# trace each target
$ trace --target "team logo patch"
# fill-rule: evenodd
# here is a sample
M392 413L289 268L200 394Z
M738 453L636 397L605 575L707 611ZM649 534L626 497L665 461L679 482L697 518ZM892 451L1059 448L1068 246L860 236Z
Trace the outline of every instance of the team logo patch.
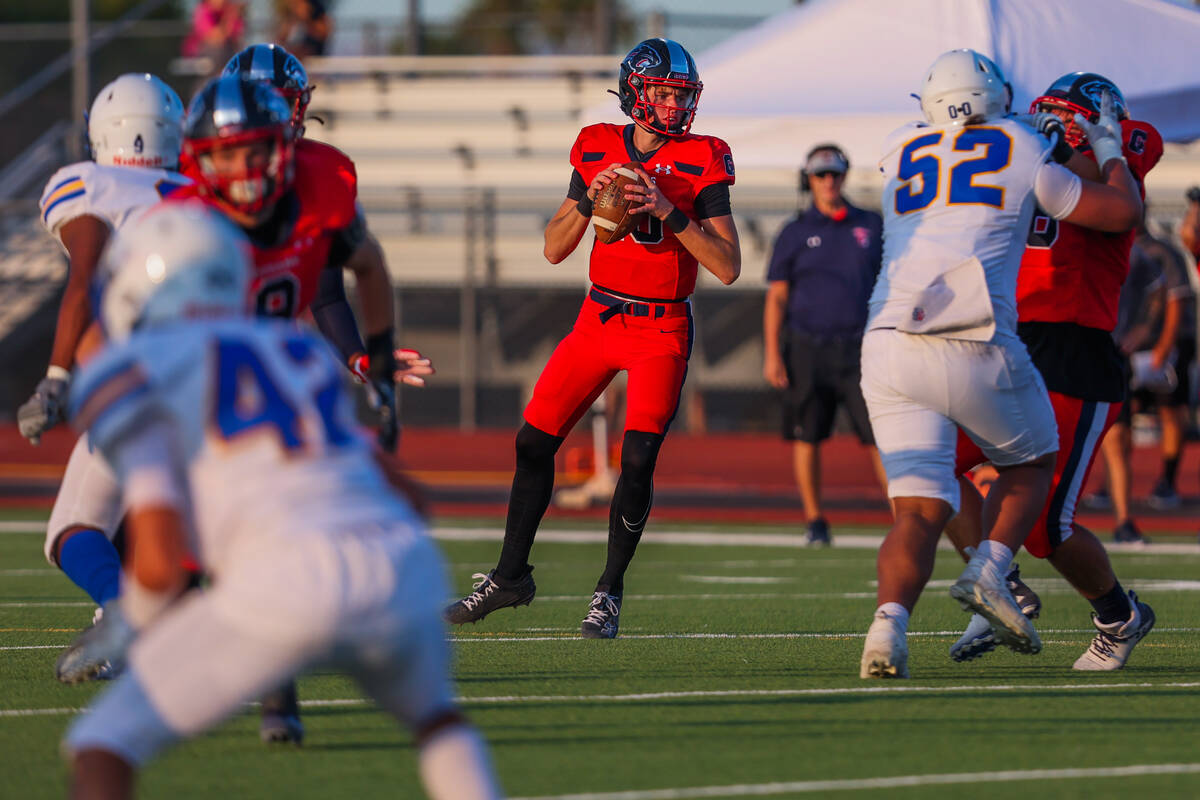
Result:
M1099 108L1101 104L1103 91L1107 89L1112 93L1113 110L1119 116L1125 112L1124 106L1120 98L1113 90L1112 85L1104 81L1091 81L1079 87L1079 91L1094 102L1095 107Z
M809 236L806 243L809 248L816 248L821 246L822 240L819 235Z
M1131 131L1128 143L1128 149L1135 154L1143 154L1148 136L1146 131L1140 128L1136 128Z
M870 232L868 228L859 226L852 228L852 232L860 248L865 249L870 245Z
M912 312L912 320L915 322L920 322L924 320L926 315L924 309L920 307L915 307Z
M632 72L642 73L662 63L661 57L655 49L649 46L642 46L631 52L626 58L625 63Z
M734 162L730 153L725 153L723 156L724 167L727 174L731 177L735 175Z

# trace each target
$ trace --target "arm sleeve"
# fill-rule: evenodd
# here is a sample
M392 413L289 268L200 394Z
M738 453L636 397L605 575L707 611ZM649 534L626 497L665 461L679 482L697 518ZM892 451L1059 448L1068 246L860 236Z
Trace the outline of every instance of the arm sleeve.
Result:
M1039 166L1034 179L1034 193L1038 204L1048 215L1057 220L1062 220L1073 212L1079 201L1082 191L1082 180L1068 169L1050 161Z
M577 201L583 197L587 190L587 184L578 169L575 169L572 174L566 198Z
M322 334L337 349L346 364L353 355L366 352L352 311L346 297L343 277L341 267L331 265L323 269L319 278L317 293L311 307L314 320Z
M356 203L356 213L350 224L334 233L331 244L326 266L340 268L346 264L352 255L363 243L366 239L367 226L361 207Z
M729 187L729 183L716 183L707 185L697 193L694 203L695 214L698 219L708 219L732 214Z

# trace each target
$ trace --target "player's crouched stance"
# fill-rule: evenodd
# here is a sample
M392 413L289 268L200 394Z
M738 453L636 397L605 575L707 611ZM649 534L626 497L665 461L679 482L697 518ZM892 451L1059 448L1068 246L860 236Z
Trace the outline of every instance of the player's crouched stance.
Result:
M972 50L955 50L938 57L927 74L919 100L928 124L906 126L890 136L880 165L884 173L885 261L871 299L862 357L862 387L885 469L895 522L881 546L878 561L878 606L865 640L860 677L908 677L906 632L909 616L931 574L939 534L960 503L955 471L956 435L960 427L1000 471L984 505L984 539L949 593L965 607L987 619L1000 643L1022 653L1039 653L1042 642L1005 584L1013 556L1039 516L1052 478L1058 444L1054 413L1044 383L1017 334L1016 277L1035 203L1051 217L1105 230L1122 231L1141 213L1138 189L1122 157L1110 106L1097 125L1086 124L1105 183L1086 183L1050 158L1069 157L1070 149L1055 146L1066 133L1053 117L1038 120L1047 138L1007 116L1012 92L996 64Z
M65 679L77 678L73 666L126 655L127 671L71 727L64 742L73 762L73 797L114 798L131 796L134 771L167 745L210 728L310 664L328 662L349 670L373 699L413 730L420 746L420 771L426 790L435 799L499 797L485 744L457 711L450 687L448 646L438 614L445 587L442 561L416 513L387 483L370 443L357 431L336 359L321 340L285 322L253 321L243 314L250 268L248 244L230 223L197 204L161 206L119 234L100 265L106 284L99 311L111 345L78 375L70 416L108 458L118 476L127 508L131 555L120 599L109 603L102 621L80 638L59 664ZM182 595L181 558L191 550L214 578L210 590Z

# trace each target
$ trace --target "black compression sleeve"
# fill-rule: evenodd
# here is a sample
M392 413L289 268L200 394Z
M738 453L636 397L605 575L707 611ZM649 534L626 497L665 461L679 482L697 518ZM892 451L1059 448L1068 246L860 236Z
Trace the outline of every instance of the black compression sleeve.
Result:
M327 261L327 265L341 268L347 263L352 255L366 239L367 233L366 221L360 208L351 223L343 229L336 231L333 237Z
M319 280L317 294L311 306L313 318L323 335L340 353L345 364L354 355L365 352L365 347L359 334L355 318L346 297L341 267L328 266L322 270Z
M568 199L579 201L585 194L588 187L582 176L576 168L572 174L567 194Z
M731 206L729 185L725 183L715 183L704 187L696 196L694 203L695 214L698 219L707 219L731 214Z

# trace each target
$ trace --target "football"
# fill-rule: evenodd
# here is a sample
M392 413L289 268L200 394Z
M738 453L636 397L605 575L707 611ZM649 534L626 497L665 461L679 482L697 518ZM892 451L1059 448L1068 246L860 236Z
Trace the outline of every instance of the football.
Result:
M631 162L616 168L617 177L603 188L594 199L592 221L598 241L607 244L621 240L642 223L646 217L646 213L634 214L629 213L629 207L634 204L625 198L625 188L631 184L641 183L641 179L634 170L642 165Z

